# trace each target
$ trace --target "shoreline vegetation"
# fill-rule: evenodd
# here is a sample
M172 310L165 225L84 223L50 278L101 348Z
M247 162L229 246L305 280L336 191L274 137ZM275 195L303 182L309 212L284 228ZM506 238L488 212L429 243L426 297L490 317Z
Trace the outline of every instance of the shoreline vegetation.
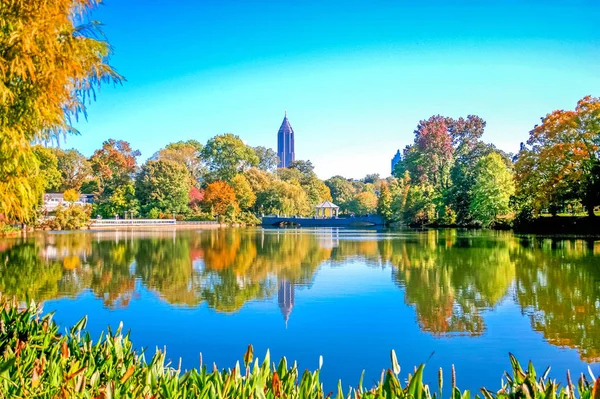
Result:
M450 382L445 382L442 368L438 373L438 387L431 387L423 382L424 364L414 368L404 383L399 377L401 370L394 351L391 351L391 367L383 371L379 382L374 387L364 387L362 376L356 387L344 388L340 380L336 392L324 391L319 376L322 365L322 357L317 370L300 372L295 362L290 365L284 356L277 365L272 363L268 351L262 362L255 358L251 344L243 358L243 367L239 362L232 368L219 370L216 365L203 365L200 354L200 368L187 371L166 363L166 353L157 349L148 363L143 353L136 352L128 334L124 334L121 324L115 332L109 328L95 343L85 331L87 316L63 334L59 334L59 326L52 321L53 314L42 315L41 305L20 306L16 300L2 297L0 301L0 350L3 354L3 360L0 364L0 399L20 397L73 398L225 398L350 398L354 399L367 398L435 399L439 398L468 399L472 394L468 391L461 391L456 385L456 375L452 367ZM501 387L484 388L476 395L485 399L600 399L600 377L596 378L588 368L590 380L583 372L573 380L567 371L565 387L549 378L549 366L543 374L537 374L531 362L525 368L509 353L512 373L504 373Z

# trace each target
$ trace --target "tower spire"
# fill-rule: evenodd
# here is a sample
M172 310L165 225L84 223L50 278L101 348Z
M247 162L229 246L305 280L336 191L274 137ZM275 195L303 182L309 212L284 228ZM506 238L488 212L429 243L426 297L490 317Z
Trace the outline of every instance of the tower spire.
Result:
M284 110L284 117L287 117L287 110Z

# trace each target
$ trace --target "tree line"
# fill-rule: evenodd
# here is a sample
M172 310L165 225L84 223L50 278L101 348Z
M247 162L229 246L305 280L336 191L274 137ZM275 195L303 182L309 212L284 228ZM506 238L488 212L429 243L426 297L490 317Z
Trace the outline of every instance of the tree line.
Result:
M310 161L293 161L289 168L277 168L279 158L271 148L247 146L240 137L232 134L223 134L210 138L204 145L196 140L173 142L159 150L139 167L137 161L141 154L126 141L109 139L89 159L74 149L66 150L38 145L33 148L38 159L45 192L72 192L93 194L95 198L91 212L93 217L168 217L212 219L218 216L229 222L257 223L257 214L281 214L307 216L314 214L314 206L326 200L338 200L342 212L363 214L376 212L378 192L381 182L378 175L369 175L358 181L337 176L324 181L318 178Z
M476 114L456 119L437 115L420 122L414 132L414 142L403 150L402 159L394 169L395 181L383 186L379 196L378 211L389 220L412 224L426 224L476 226L489 226L500 221L509 222L514 219L518 222L524 222L545 212L555 216L560 213L578 214L585 211L589 216L594 216L594 208L600 204L600 98L587 96L578 102L575 110L557 110L545 116L529 133L529 138L517 154L507 153L482 140L486 122Z
M380 213L388 222L412 225L450 225L487 227L496 223L508 223L515 219L525 221L543 212L554 214L587 212L591 217L600 202L599 129L600 99L588 96L580 100L574 111L555 111L547 115L530 133L530 137L517 154L507 153L482 140L487 122L475 115L455 119L438 115L420 121L414 132L414 142L406 147L391 177L383 179L377 174L370 174L361 179L334 176L326 180L318 179L310 160L294 161L289 168L278 168L278 155L270 148L249 146L239 137L230 133L214 136L203 144L196 140L173 142L159 150L140 166L137 159L142 155L126 141L109 139L88 158L74 149L67 150L38 144L31 147L39 170L38 180L44 192L71 192L93 194L95 199L91 213L92 217L172 217L207 220L220 216L224 221L256 224L261 214L312 215L316 205L326 200L336 202L342 215Z

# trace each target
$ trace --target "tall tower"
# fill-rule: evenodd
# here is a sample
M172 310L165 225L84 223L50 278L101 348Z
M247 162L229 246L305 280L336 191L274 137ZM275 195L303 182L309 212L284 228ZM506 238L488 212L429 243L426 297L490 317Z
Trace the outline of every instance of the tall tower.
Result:
M400 152L400 150L399 149L393 158L392 157L391 164L391 173L393 177L395 169L395 168L398 163L402 160L402 156Z
M287 117L287 112L285 112L285 116L278 132L278 139L277 154L279 158L278 168L285 168L289 167L292 162L295 161L294 138L294 132L291 126Z

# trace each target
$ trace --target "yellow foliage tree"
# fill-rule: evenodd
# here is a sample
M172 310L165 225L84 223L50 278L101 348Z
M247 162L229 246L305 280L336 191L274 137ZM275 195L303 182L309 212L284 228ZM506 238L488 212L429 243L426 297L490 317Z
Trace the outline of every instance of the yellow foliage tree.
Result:
M70 202L75 202L79 199L80 195L76 190L72 189L68 189L63 193L63 197L65 201Z
M85 110L85 103L95 96L95 90L101 83L118 82L122 79L107 63L112 50L102 35L97 22L88 20L89 12L98 5L99 0L16 0L1 2L0 7L0 115L2 129L0 136L0 214L13 221L26 221L31 219L41 197L43 186L39 174L39 165L32 148L33 141L59 140L60 135L74 130L71 124L72 119Z

